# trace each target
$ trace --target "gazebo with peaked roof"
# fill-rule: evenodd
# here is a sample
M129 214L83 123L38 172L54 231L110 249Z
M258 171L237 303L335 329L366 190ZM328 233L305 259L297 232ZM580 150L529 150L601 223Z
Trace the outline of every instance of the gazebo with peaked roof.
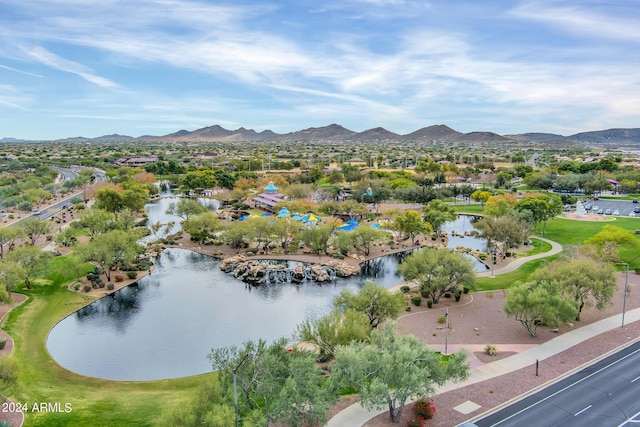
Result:
M266 210L266 211L275 213L275 206L279 203L285 201L287 195L280 193L278 187L275 186L273 182L269 182L267 186L265 187L263 192L254 197L253 200L255 207Z

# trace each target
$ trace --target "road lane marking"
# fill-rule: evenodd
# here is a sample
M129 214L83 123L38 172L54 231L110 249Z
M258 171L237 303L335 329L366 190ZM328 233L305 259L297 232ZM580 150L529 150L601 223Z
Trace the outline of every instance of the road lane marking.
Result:
M630 382L632 383L638 380L639 378L640 380L640 376L639 376L635 378Z
M575 414L573 415L576 416L577 416L586 411L592 407L592 405L589 405L583 409Z
M548 400L580 383L618 363L640 352L640 348L620 358L592 373L565 387L538 401L499 421L491 425L491 427L494 427L503 423L538 405L539 404Z

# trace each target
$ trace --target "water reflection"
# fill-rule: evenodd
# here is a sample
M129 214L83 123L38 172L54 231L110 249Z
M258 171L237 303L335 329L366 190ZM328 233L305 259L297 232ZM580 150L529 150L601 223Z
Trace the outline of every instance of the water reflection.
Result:
M155 261L156 267L152 275L141 279L137 285L129 286L95 302L64 319L51 330L47 340L47 348L54 359L62 366L84 375L116 380L148 380L180 377L209 372L211 368L206 356L212 348L241 344L247 340L265 339L269 341L284 336L291 337L297 325L305 319L317 318L331 311L333 299L344 289L355 291L370 279L386 287L402 282L403 278L397 274L397 267L410 252L390 255L363 263L360 276L338 280L329 284L304 283L300 284L282 283L253 288L219 270L220 261L184 249L169 249L162 252ZM150 221L180 220L164 214L172 199L162 199L148 207ZM464 237L465 243L473 241Z

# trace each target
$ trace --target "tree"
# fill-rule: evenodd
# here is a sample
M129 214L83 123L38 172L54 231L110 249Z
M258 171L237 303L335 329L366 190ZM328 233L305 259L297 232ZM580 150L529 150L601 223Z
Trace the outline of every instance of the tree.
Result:
M484 205L492 194L491 192L483 190L475 190L470 196L471 199L480 202L484 207Z
M349 233L353 247L357 249L362 249L365 256L368 256L372 245L384 241L387 237L387 233L382 230L366 226L361 226L349 232Z
M176 203L170 203L165 213L169 215L174 215L179 217L185 221L189 219L191 216L203 213L208 211L206 207L203 206L195 200L186 198L182 198Z
M78 248L78 252L82 254L84 261L91 262L97 264L106 276L107 280L111 280L111 271L117 270L119 267L131 262L144 250L136 241L141 237L140 233L133 233L120 230L114 230L107 233L95 237L94 239Z
M458 381L466 379L469 374L469 368L464 351L451 355L446 363L442 361L442 356L412 335L397 335L394 322L390 322L381 330L372 330L369 343L355 342L348 346L338 348L332 370L336 376L359 393L364 407L370 409L388 408L391 421L398 424L408 398L419 395L432 395L435 391L435 385L442 385L449 380Z
M510 248L522 244L527 238L529 231L529 224L525 221L515 216L509 215L500 217L485 217L475 223L475 227L482 231L482 236L487 240L490 247L494 247L498 250L498 254L504 259Z
M531 281L529 282L515 282L507 291L507 296L504 308L505 314L509 317L513 317L525 327L531 336L535 336L539 325L543 324L550 327L555 327L561 322L568 322L574 319L578 313L574 299L561 295L558 288L549 281Z
M248 229L242 221L235 221L230 225L225 228L221 236L223 241L232 248L233 248L237 254L241 248L246 247L251 236L251 230Z
M348 345L354 341L366 341L371 330L367 319L362 313L346 309L344 313L338 310L333 310L331 313L318 319L310 320L306 320L297 327L296 337L301 341L314 344L319 349L321 359L328 360L334 358L335 352L339 346Z
M457 214L449 204L439 199L434 199L427 206L423 207L424 221L430 225L437 232L439 232L444 224L454 220L457 218Z
M232 427L235 425L234 420L234 411L232 390L225 390L219 381L204 381L194 392L192 397L186 402L182 402L163 415L158 424L163 425L177 427Z
M40 248L35 246L20 246L8 253L6 257L6 261L16 263L21 269L23 276L25 285L27 289L31 289L31 278L41 266L43 266L46 261L50 256L50 253L44 251Z
M574 299L578 307L576 319L579 322L583 308L594 306L598 310L604 310L611 301L617 286L615 270L612 266L587 257L580 257L576 259L555 261L547 266L537 270L529 276L528 280L539 281L546 280L557 286L560 292L566 296Z
M268 345L262 340L257 342L247 341L241 349L236 346L215 349L210 353L209 358L215 371L220 371L219 379L224 387L229 388L233 382L233 373L236 368L240 414L251 419L251 425L263 424L268 426L274 423L290 426L300 426L306 423L325 423L327 411L337 399L337 390L330 381L326 381L321 371L315 364L315 357L314 353L296 350L286 351L287 340L283 338Z
M407 281L418 280L422 293L427 293L434 303L438 303L439 299L445 294L463 286L473 287L475 278L473 265L470 260L463 255L445 248L438 249L425 249L415 252L408 256L398 269Z
M36 241L50 231L51 227L50 223L42 220L34 216L26 218L19 223L19 227L23 230L24 235L28 237L31 242L31 245L35 245Z
M192 240L199 241L202 245L208 240L214 238L216 232L222 229L222 221L212 212L207 211L207 212L193 216L183 222L183 230L190 235Z
M95 207L91 209L83 211L79 216L79 224L88 231L91 237L95 237L96 235L103 234L115 228L115 214L102 209L96 208Z
M327 253L328 242L332 234L332 229L330 226L322 225L318 225L304 230L297 235L297 239L304 243L307 248L320 256L323 253Z
M27 273L22 265L17 262L4 260L0 260L0 302L7 303L11 301L9 295L13 290L17 282L27 276Z
M76 230L69 227L59 228L54 238L54 242L58 245L65 247L69 247L73 245L77 241L76 234Z
M355 294L349 290L344 290L334 299L334 306L344 313L348 310L353 310L360 313L364 313L368 319L370 328L374 329L382 322L388 319L395 319L406 304L406 296L401 293L392 293L374 282L368 282Z
M19 227L0 227L0 258L4 258L4 246L7 245L7 251L11 250L14 244L17 239L23 236L23 229Z
M630 244L637 247L639 243L631 232L616 226L613 226L608 224L603 227L601 231L592 236L583 242L588 245L594 245L600 255L602 260L616 261L619 260L619 254L618 249L619 245Z
M546 228L546 224L548 220L562 213L563 205L561 200L557 195L543 194L542 194L523 197L516 205L515 209L519 211L523 211L527 210L531 212L535 225L536 231L537 229L538 223L542 222L543 226L541 234L543 237Z
M123 197L121 189L111 188L104 188L97 191L95 195L95 199L94 208L102 209L108 212L114 213L118 212L124 208Z
M407 210L395 218L392 228L404 234L405 238L410 238L413 246L415 243L415 238L419 235L433 231L430 224L425 224L418 212L411 210Z

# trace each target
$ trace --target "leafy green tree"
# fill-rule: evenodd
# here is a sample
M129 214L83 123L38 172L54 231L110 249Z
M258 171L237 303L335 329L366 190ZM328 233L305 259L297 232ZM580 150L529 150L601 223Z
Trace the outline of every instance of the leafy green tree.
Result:
M234 409L232 392L223 388L219 381L205 381L196 389L192 397L186 402L182 402L174 407L169 408L162 416L158 424L161 425L177 427L232 427L235 425L234 418Z
M475 190L470 196L471 199L481 203L484 207L484 205L492 194L491 192L483 190Z
M23 229L19 227L12 227L0 227L0 258L4 258L5 251L4 250L6 244L8 251L13 247L16 240L24 235Z
M454 220L457 218L457 214L449 204L439 199L434 199L427 206L423 207L424 221L430 225L437 232L439 232L444 224Z
M435 392L435 385L442 385L449 380L460 381L469 377L469 367L466 361L466 355L463 351L451 355L446 363L442 361L442 356L412 335L397 335L394 322L390 322L381 330L372 330L369 343L355 342L348 346L338 347L332 369L336 376L359 393L364 407L370 409L388 408L391 421L398 424L407 400L412 397L420 395L428 396Z
M344 313L338 310L333 310L331 313L318 319L311 320L307 320L298 325L296 335L299 340L314 344L319 349L321 358L328 360L334 358L335 352L339 346L348 345L354 341L366 341L371 330L367 319L362 313L347 309Z
M259 422L267 426L274 424L293 426L301 426L306 423L325 423L327 411L337 399L337 389L333 386L331 381L327 381L315 363L314 353L296 350L286 351L287 340L283 338L268 345L262 340L257 342L247 341L241 349L236 346L215 349L210 353L209 358L215 371L220 371L219 379L227 390L233 383L233 371L237 368L236 373L240 413L254 425Z
M59 228L54 238L54 242L59 246L68 247L72 246L77 240L76 235L76 230L70 227Z
M197 200L185 198L181 198L177 203L170 203L165 213L169 215L173 215L177 216L186 221L192 216L204 213L208 211L206 207L197 202Z
M19 224L19 226L23 231L24 235L27 236L31 243L31 245L35 245L36 241L50 231L51 227L50 223L42 220L34 216L32 216L22 220Z
M143 211L145 205L149 200L149 194L142 187L138 185L138 186L125 190L122 196L122 204L123 208L129 209L134 212L139 212Z
M355 293L349 290L344 290L334 299L334 306L344 313L349 310L352 310L366 315L371 329L375 328L382 322L388 319L395 319L406 305L406 296L401 293L392 293L374 282L368 282Z
M4 260L0 260L0 302L6 303L10 302L10 298L9 293L11 293L15 287L18 281L22 280L27 274L25 268L17 262Z
M220 231L223 227L222 221L212 212L207 211L207 212L192 216L187 220L184 221L182 225L184 231L190 235L192 240L195 240L203 244L209 240L214 238L216 232Z
M332 227L325 225L318 225L305 229L298 234L296 238L305 244L305 246L315 253L319 255L323 253L327 254L328 242L332 235Z
M578 308L576 320L579 321L583 308L595 306L596 310L603 310L611 303L617 286L615 270L610 264L606 264L594 259L585 257L580 257L569 260L559 260L537 270L529 276L528 280L537 281L542 281L546 280L557 286L561 293L575 300Z
M108 280L111 280L111 271L115 271L121 266L134 261L136 257L145 250L136 241L141 237L141 233L131 232L127 232L120 230L111 230L113 231L97 236L89 242L79 246L78 250L82 255L84 260L98 265Z
M46 252L36 246L20 246L9 252L5 258L7 262L12 262L18 265L21 269L16 271L22 271L25 285L27 289L31 289L31 277L42 267L43 267L51 255L50 252Z
M243 221L236 221L231 224L225 228L221 236L223 241L232 248L238 253L240 249L247 246L252 234L251 230L250 230L244 225Z
M504 259L510 248L520 245L526 240L529 233L529 224L525 221L516 216L508 215L500 217L493 217L487 216L475 223L475 227L481 231L484 238L487 239L489 246L497 249L497 254Z
M636 247L640 244L631 232L619 227L606 224L600 231L583 242L588 245L594 245L600 255L602 260L615 261L619 261L619 254L618 247L621 245L632 245Z
M378 243L385 241L387 238L387 232L382 230L366 226L361 226L349 232L349 233L353 247L357 250L362 250L365 256L369 255L372 246Z
M95 207L91 209L82 211L79 215L79 224L88 231L91 237L94 237L100 234L104 234L109 231L115 229L115 225L116 217L114 213L106 211L106 210Z
M425 249L415 252L408 256L398 269L407 281L416 280L420 283L421 292L429 294L434 303L438 303L439 299L445 294L463 286L473 287L475 277L473 263L463 255L445 248L438 249Z
M413 246L417 236L433 231L430 224L425 224L422 219L422 218L418 212L411 210L406 210L395 218L392 225L392 229L396 230L403 234L405 238L410 238Z
M123 196L121 192L113 188L104 188L97 191L95 195L95 202L93 207L98 209L102 209L108 212L115 213L121 211L124 207Z
M525 196L516 203L515 209L519 211L530 211L535 224L536 231L539 223L542 222L543 226L541 235L544 235L547 221L552 218L562 213L563 205L561 200L557 195L543 194L537 195Z
M507 297L503 310L508 317L513 317L525 327L531 336L535 336L539 325L543 324L550 327L555 327L561 322L569 322L575 319L578 312L574 298L561 295L556 284L546 281L515 282L507 291Z

